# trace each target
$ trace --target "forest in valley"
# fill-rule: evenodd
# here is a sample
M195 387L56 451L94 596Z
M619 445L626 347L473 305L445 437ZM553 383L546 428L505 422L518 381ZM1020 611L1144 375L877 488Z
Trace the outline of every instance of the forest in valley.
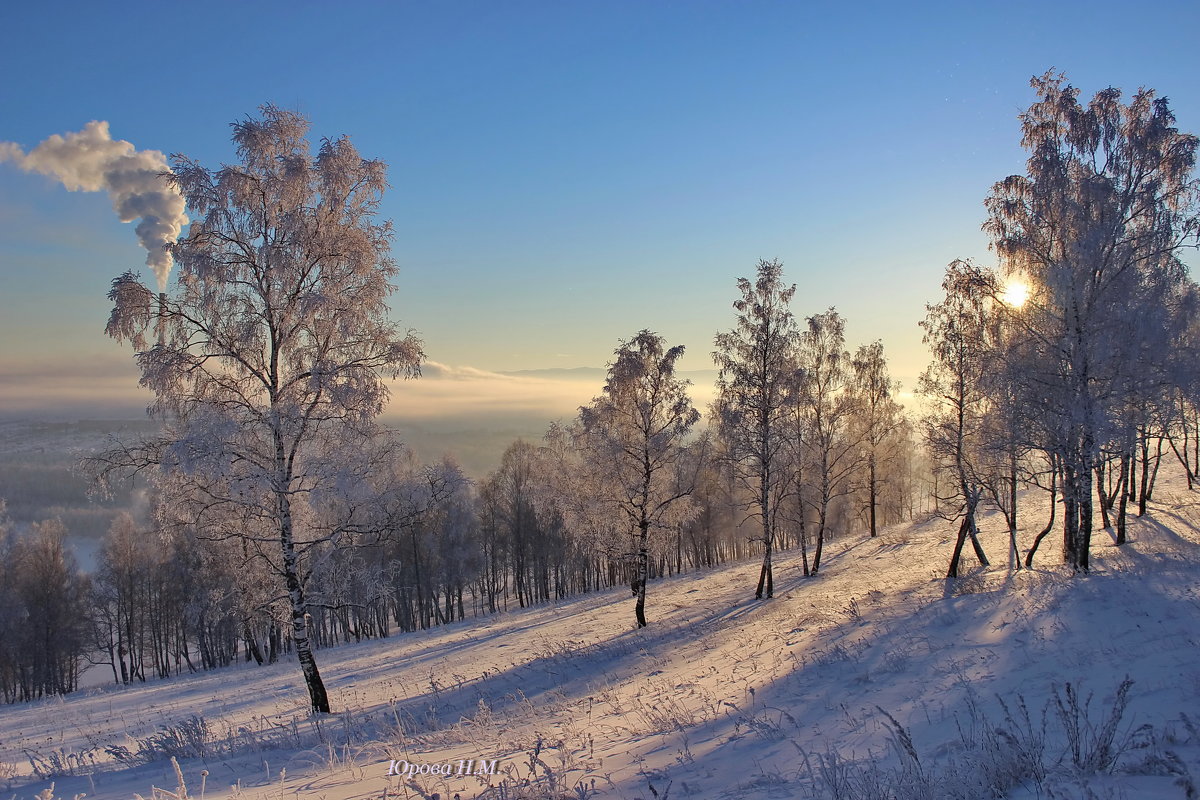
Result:
M902 407L883 342L847 342L847 320L835 309L806 309L779 259L731 267L729 317L713 320L711 353L719 373L715 403L697 408L677 367L685 348L646 328L616 342L603 388L575 417L551 424L541 440L514 440L487 477L472 481L452 458L423 464L378 419L389 401L388 378L419 379L425 343L386 316L398 269L390 254L391 228L375 216L386 182L386 165L360 155L348 138L322 140L313 153L304 116L271 105L233 126L237 163L214 170L175 155L169 177L194 219L168 249L177 271L173 286L148 286L132 271L113 279L107 334L132 348L159 427L84 456L75 475L105 501L137 484L146 509L115 514L89 573L81 570L68 545L65 521L51 515L20 530L0 520L0 696L9 704L78 690L84 669L100 670L110 684L130 684L249 662L298 661L313 713L332 711L317 660L322 649L551 602L614 586L628 586L632 612L613 626L655 626L655 579L747 561L746 593L766 601L775 595L777 553L798 553L803 577L824 575L829 544L931 514L956 535L938 570L952 583L979 566L1064 562L1083 577L1100 532L1123 544L1130 516L1145 514L1161 466L1182 469L1190 490L1200 472L1200 294L1185 261L1200 241L1197 137L1177 129L1168 102L1148 89L1127 96L1110 87L1086 99L1056 72L1033 80L1038 99L1019 119L1026 168L988 187L980 216L998 263L952 262L920 325L930 358L909 408ZM983 512L998 511L1008 531L1006 552L986 551L978 533ZM1030 507L1043 511L1034 536L1021 536Z

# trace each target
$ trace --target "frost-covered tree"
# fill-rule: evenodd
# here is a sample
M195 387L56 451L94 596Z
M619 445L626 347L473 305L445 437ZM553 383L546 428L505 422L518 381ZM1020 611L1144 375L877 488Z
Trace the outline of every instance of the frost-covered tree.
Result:
M1010 569L1020 569L1021 562L1017 539L1018 523L1018 490L1022 482L1037 481L1039 476L1028 455L1042 442L1056 437L1039 428L1036 411L1023 395L1022 377L1027 367L1028 349L1022 339L1024 332L1020 316L1029 305L1028 299L1019 304L1010 302L1008 290L998 296L983 298L987 305L987 330L983 338L991 352L987 367L980 377L982 392L986 399L983 414L977 422L976 475L987 501L999 511L1008 528L1008 560ZM998 289L999 280L989 277Z
M4 507L0 504L0 613L3 617L0 628L0 695L10 702L72 692L77 688L84 654L89 642L87 599L90 590L88 580L78 569L72 554L65 544L66 529L57 518L33 523L27 535L11 537L5 530Z
M1163 406L1163 424L1169 445L1185 473L1189 490L1193 489L1200 480L1200 374L1192 366L1200 355L1200 333L1194 325L1188 330L1182 331L1172 354L1172 381ZM1121 473L1124 481L1128 480L1128 465L1131 453L1129 449L1123 452ZM1123 490L1122 497L1127 496L1128 492Z
M960 526L947 574L948 579L957 577L962 548L969 537L980 563L987 567L988 561L978 540L976 514L984 489L979 474L984 417L988 408L985 376L996 366L994 350L989 335L992 330L990 312L999 288L995 274L968 262L956 260L948 266L942 285L945 294L942 302L927 306L927 317L920 323L933 359L919 380L919 390L927 399L928 408L924 421L926 441L935 465L950 476L950 490L938 499L949 501Z
M796 325L789 306L796 287L783 284L783 266L780 261L759 261L756 280L738 278L738 288L743 296L732 304L738 313L735 329L716 335L713 357L719 371L714 412L723 451L732 466L737 483L750 497L750 516L759 518L764 556L755 594L756 598L773 597L773 556L778 522L793 480L787 463L788 413L795 386Z
M626 521L633 536L635 615L638 627L646 627L645 600L650 569L651 537L683 521L688 513L686 498L693 492L698 459L684 459L686 440L700 417L686 391L691 382L676 375L676 363L685 351L682 345L667 348L664 338L645 329L629 340L621 342L610 365L602 394L580 410L581 441L598 499Z
M456 462L448 458L436 467L436 478L445 488L438 492L439 500L430 510L428 525L434 532L436 543L435 561L437 568L434 578L442 605L441 617L448 622L465 617L463 591L481 572L481 561L478 546L478 520L472 486ZM435 593L435 603L439 600Z
M149 596L151 579L155 561L153 549L154 541L148 532L138 529L132 517L123 511L114 520L97 556L97 569L94 576L95 590L93 601L107 635L102 639L104 648L109 654L115 680L121 683L145 679L146 650L149 639L146 620L151 603Z
M860 346L852 360L853 377L850 388L852 401L855 409L853 423L855 430L851 437L858 442L862 452L866 476L862 486L866 492L869 532L872 537L877 536L878 511L881 483L887 479L881 472L880 467L889 454L886 448L903 423L902 408L894 399L898 384L890 378L882 341Z
M682 548L689 563L695 567L712 567L721 562L732 558L744 541L737 528L738 519L728 464L720 459L712 456L712 444L710 440L709 447L710 453L698 473L691 500L696 515L682 528Z
M858 411L851 388L854 373L849 353L845 350L844 319L832 308L826 312L809 317L800 334L797 360L798 384L795 398L804 442L798 451L806 467L805 501L815 514L817 527L810 575L818 575L833 502L853 492L853 479L860 463L859 443L851 438L858 432L852 424Z
M17 667L19 656L19 640L20 602L17 596L14 563L14 544L5 500L0 497L0 694L6 702L14 702L17 696Z
M494 608L497 595L502 592L507 598L510 575L512 589L520 606L524 607L541 598L536 577L536 565L551 557L545 550L552 544L542 533L546 515L544 486L545 482L544 455L533 443L518 439L506 448L499 467L484 483L481 492L483 502L482 517L486 562L484 567L489 583L489 602Z
M1039 99L1022 116L1022 144L1029 152L1025 174L1010 176L995 185L986 203L989 217L985 227L1005 266L1032 284L1031 301L1020 315L1027 352L1024 399L1046 419L1042 427L1055 435L1049 444L1058 458L1062 474L1065 560L1079 570L1088 570L1093 507L1092 482L1106 443L1125 437L1122 409L1127 407L1130 384L1152 364L1162 360L1169 345L1169 307L1186 279L1180 251L1196 243L1200 225L1197 182L1194 172L1198 139L1177 130L1167 101L1142 88L1125 104L1114 87L1099 91L1085 107L1062 75L1049 72L1031 81Z
M474 576L476 553L472 544L475 534L474 503L469 482L455 462L448 458L438 463L418 467L414 464L406 467L387 504L391 509L389 525L392 531L383 552L391 578L397 622L403 630L421 629L456 618L454 609L440 606L442 593L461 593L463 580Z
M313 655L308 620L305 553L315 553L317 539L336 545L348 528L325 513L330 504L360 512L365 507L337 497L369 483L376 419L389 396L384 376L416 377L423 354L420 341L387 320L387 301L397 269L389 254L392 228L375 217L386 184L384 163L362 158L347 138L324 140L314 157L307 142L308 122L298 114L267 105L261 115L232 125L240 163L210 170L183 156L173 156L171 181L182 192L195 219L186 237L168 248L179 268L175 292L158 296L130 272L115 279L109 296L115 304L106 333L135 347L143 385L156 395L152 409L167 425L161 439L113 451L94 463L102 474L114 469L155 467L200 508L221 508L258 544L273 542L274 561L263 578L279 577L279 591L288 598L291 634L314 712L329 712L329 701Z

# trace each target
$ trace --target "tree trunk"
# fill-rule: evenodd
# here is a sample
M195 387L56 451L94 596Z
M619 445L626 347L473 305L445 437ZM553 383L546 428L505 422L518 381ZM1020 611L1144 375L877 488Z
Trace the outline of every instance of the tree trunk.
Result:
M1186 410L1182 396L1179 403L1180 421L1180 428L1183 440L1183 448L1181 453L1176 442L1176 436L1172 432L1169 424L1165 426L1164 432L1173 451L1185 471L1188 490L1192 490L1196 476L1192 469L1190 453L1190 438Z
M1064 563L1077 567L1079 554L1079 517L1078 506L1079 490L1076 472L1074 466L1064 466L1063 473L1063 498L1064 506L1063 555Z
M810 577L815 577L818 573L823 550L825 526L825 510L823 506L818 523L818 528L812 564L810 573Z
M1116 545L1123 545L1126 541L1127 486L1129 475L1129 454L1127 450L1122 453L1121 477L1118 489L1119 501L1117 515L1117 526Z
M1009 503L1010 507L1008 516L1009 530L1009 553L1010 569L1020 569L1021 565L1019 550L1017 540L1018 518L1017 482L1018 478L1016 448L1012 447L1009 451Z
M1200 474L1200 410L1193 408L1193 427L1195 434L1193 453L1193 466L1191 470L1193 475ZM1186 429L1186 419L1185 422L1185 438L1187 434Z
M285 546L285 579L291 603L292 619L292 638L295 645L298 659L310 697L311 710L315 713L330 713L328 696L313 655L309 634L309 622L304 595L295 567L295 557L294 548L290 541Z
M1096 490L1102 517L1102 528L1107 529L1112 527L1108 512L1108 506L1104 488L1105 462L1102 460L1095 468Z
M243 620L243 633L248 655L254 659L257 665L261 665L265 662L261 651L248 620Z
M1055 520L1057 501L1057 470L1052 466L1050 497L1050 517L1044 529L1038 534L1026 556L1025 561L1026 568L1032 568L1033 559L1038 547L1042 541L1052 530L1054 526Z
M829 467L827 461L827 452L823 452L821 465L820 506L818 517L818 528L811 572L811 576L815 577L818 573L823 552L824 537L827 526L827 516L830 503L830 494Z
M1092 528L1092 478L1093 470L1081 459L1064 470L1064 562L1070 564L1075 570L1086 572L1090 567L1090 543ZM1090 449L1086 443L1082 451L1086 453Z
M1078 568L1085 572L1090 570L1090 545L1093 521L1093 511L1091 486L1092 472L1086 469L1082 473L1083 479L1081 489L1081 500L1079 504L1079 513L1080 517L1079 524L1079 555Z
M873 451L869 458L869 513L870 535L873 538L877 536L877 482L875 456Z
M946 577L950 579L958 578L959 566L962 550L964 546L969 528L969 524L965 515L961 522Z
M760 575L756 589L756 599L772 599L773 593L772 536L767 532L764 539L765 548L764 557L760 571Z
M1141 459L1142 465L1140 491L1140 495L1138 499L1139 506L1138 515L1143 517L1146 512L1146 505L1148 497L1149 485L1149 459L1148 434L1144 431L1141 432Z
M762 514L764 556L755 595L755 599L773 598L773 567L772 563L773 535L773 528L770 515L774 511L770 506L770 469L765 469L760 474L760 507Z
M797 495L797 501L799 524L799 540L802 558L802 573L804 577L810 577L810 568L808 554L808 545L805 515L805 509L802 490L798 490Z
M973 509L969 516L969 526L968 533L975 555L981 566L986 567L991 565L983 550L978 538L978 530L975 521L975 514Z
M639 536L639 546L636 577L636 596L635 615L638 628L648 626L645 614L645 603L648 578L649 555L648 550L648 521L643 521Z
M1158 471L1161 461L1163 441L1160 436L1157 441L1153 470L1151 472L1148 488L1146 495L1146 501L1152 500Z
M330 713L330 707L327 693L313 655L309 632L309 618L304 590L299 577L299 568L295 547L292 516L290 506L290 498L286 490L290 481L281 478L276 491L280 518L280 539L285 583L290 601L292 621L292 638L295 645L298 659L310 697L311 710L315 713ZM277 438L277 461L283 462L282 442ZM287 474L281 469L280 474Z

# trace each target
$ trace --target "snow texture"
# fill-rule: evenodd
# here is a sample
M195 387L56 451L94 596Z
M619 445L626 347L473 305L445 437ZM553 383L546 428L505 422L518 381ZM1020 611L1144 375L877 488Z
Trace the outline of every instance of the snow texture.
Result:
M796 552L780 553L775 600L750 600L757 564L744 563L659 581L651 626L634 629L627 587L406 635L322 651L322 664L336 714L315 722L296 665L244 666L122 689L101 690L0 709L0 782L9 797L30 798L53 784L55 797L119 798L180 796L180 775L191 797L431 798L440 797L748 798L910 796L1181 798L1200 777L1200 580L1200 505L1179 479L1162 477L1148 517L1132 520L1128 546L1098 546L1091 574L1072 575L1047 548L1036 569L1012 573L1002 567L976 571L953 583L940 578L955 531L938 518L831 541L820 578L803 579ZM949 781L930 794L901 794L901 778L966 770L983 777L965 745L1004 729L1005 705L1016 717L1023 702L1036 725L1044 709L1049 721L1042 779L1011 775L984 795L951 794ZM1081 705L1093 693L1086 716L1100 727L1126 674L1133 679L1124 716L1115 729L1113 771L1089 775L1073 766L1053 699L1069 706L1068 683ZM496 760L495 775L388 775L415 765L458 765L459 760ZM869 776L890 780L885 796L833 792L838 775ZM1006 530L998 515L983 515L982 538L991 551L1005 547ZM1025 497L1025 541L1047 511L1032 493ZM152 759L137 765L139 748Z

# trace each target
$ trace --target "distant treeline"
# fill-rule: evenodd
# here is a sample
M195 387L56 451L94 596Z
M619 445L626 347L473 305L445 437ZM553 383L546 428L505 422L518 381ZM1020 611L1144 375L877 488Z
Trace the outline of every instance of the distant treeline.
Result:
M269 539L214 523L210 528L163 493L152 494L156 523L142 524L120 511L108 529L91 574L81 572L64 540L68 530L57 520L36 523L21 537L6 526L0 536L0 696L9 702L74 691L85 665L100 665L119 684L226 666L238 660L271 663L291 650L289 604L276 590L278 566ZM578 503L565 482L562 446L516 440L506 449L500 467L479 484L468 480L453 462L421 466L404 459L392 466L404 476L408 512L391 528L332 543L312 536L304 556L312 636L318 648L391 635L635 582L632 532L617 518L601 528L570 524L563 510ZM727 464L710 458L702 464L691 498L695 510L653 539L650 579L753 557L760 551L750 527L743 526L745 500ZM932 479L915 479L907 426L892 440L877 505L881 525L910 517L917 509L917 493L927 500ZM841 497L827 519L831 535L863 527L868 503L864 486ZM781 526L777 547L795 547L802 532L797 525Z

